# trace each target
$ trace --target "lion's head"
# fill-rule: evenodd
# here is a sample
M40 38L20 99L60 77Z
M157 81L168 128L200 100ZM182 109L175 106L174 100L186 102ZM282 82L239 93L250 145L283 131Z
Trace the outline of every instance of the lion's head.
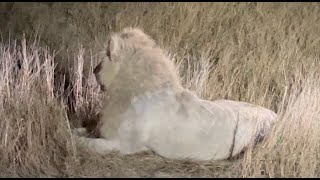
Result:
M142 48L152 48L156 46L156 44L152 38L144 33L141 29L137 28L133 28L124 28L121 32L117 33L112 33L108 38L107 42L104 46L104 50L102 51L104 59L95 67L94 72L98 82L100 85L102 90L105 91L106 87L108 87L117 75L119 73L120 67L124 60L125 62L129 58L123 58L129 56L126 54L134 53L137 49ZM105 69L102 71L100 70Z

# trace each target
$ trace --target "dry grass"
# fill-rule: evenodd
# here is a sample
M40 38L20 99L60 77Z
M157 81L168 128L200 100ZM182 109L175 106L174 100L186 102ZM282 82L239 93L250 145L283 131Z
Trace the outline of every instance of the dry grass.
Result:
M55 42L51 49L67 48L72 49L69 55L72 69L68 70L73 91L66 91L62 85L57 85L54 70L54 60L59 66L70 66L55 58L51 52L37 41L32 40L17 42L0 42L0 117L0 156L0 176L37 177L214 177L319 177L319 147L320 83L318 66L320 55L318 48L320 44L320 7L318 3L122 3L105 4L101 3L67 3L65 7L71 16L62 16L64 3L49 4L33 3L26 5L17 3L6 16L18 22L21 15L24 23L29 22L24 19L30 17L44 29L41 35L45 38L45 42ZM82 120L87 121L94 118L99 110L102 96L92 74L92 68L97 60L95 43L101 44L105 35L110 31L117 31L126 26L139 26L154 37L168 52L176 64L184 86L196 91L199 96L211 100L223 98L251 102L274 110L281 116L270 137L256 147L247 151L237 159L217 162L199 162L173 161L162 158L149 152L127 156L119 156L116 152L99 158L75 147L70 134L70 128L80 125ZM66 95L72 98L72 109L68 110ZM49 9L53 13L40 16L36 14ZM23 29L24 25L10 25L13 21L6 26ZM68 22L70 27L62 28L61 22ZM17 71L17 61L23 64L21 69ZM85 44L84 48L79 48L79 42ZM29 17L26 12L34 9ZM31 22L28 29L35 29ZM104 8L113 10L105 13ZM59 55L63 58L67 51ZM84 13L89 8L91 13ZM66 20L60 22L58 17ZM73 30L80 30L78 34ZM84 69L88 74L83 74Z
M290 95L287 108L283 111L279 113L281 120L273 130L273 135L266 140L256 148L248 151L242 163L242 170L243 176L258 176L262 173L265 177L319 177L319 145L318 139L320 134L319 129L319 115L320 111L319 106L319 92L320 84L319 74L312 74L303 84L301 89L297 90Z

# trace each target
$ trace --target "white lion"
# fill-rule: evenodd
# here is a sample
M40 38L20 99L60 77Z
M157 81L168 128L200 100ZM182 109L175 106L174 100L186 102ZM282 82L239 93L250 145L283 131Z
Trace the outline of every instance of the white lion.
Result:
M106 90L108 94L101 114L101 118L97 127L101 138L85 138L85 130L80 128L75 130L78 142L95 152L105 154L114 150L124 154L130 154L148 150L152 150L161 156L172 159L209 160L218 160L230 158L238 154L252 143L257 141L268 133L277 116L273 111L249 103L226 100L209 101L200 99L192 92L182 87L173 64L151 38L138 28L126 28L121 32L112 34L106 49L106 58L94 69L98 81Z

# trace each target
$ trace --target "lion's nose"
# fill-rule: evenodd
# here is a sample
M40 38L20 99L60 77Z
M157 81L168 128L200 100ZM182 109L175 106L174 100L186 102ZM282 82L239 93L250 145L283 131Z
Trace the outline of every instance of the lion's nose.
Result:
M100 72L102 68L102 62L101 62L94 68L93 73L96 74Z

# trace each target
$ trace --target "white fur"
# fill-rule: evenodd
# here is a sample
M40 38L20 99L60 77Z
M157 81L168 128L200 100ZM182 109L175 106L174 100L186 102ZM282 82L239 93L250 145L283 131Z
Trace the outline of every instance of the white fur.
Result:
M80 143L87 146L91 150L103 154L115 150L123 154L131 154L147 150L151 150L164 157L172 159L211 160L218 160L227 158L238 154L247 147L259 137L263 137L268 133L270 128L277 118L276 114L270 110L249 103L226 100L209 101L200 99L180 85L173 66L164 56L161 49L154 47L155 43L140 31L133 29L127 29L128 37L121 39L121 35L115 34L112 38L110 46L112 62L106 59L103 63L103 69L100 75L102 84L109 88L110 98L103 110L103 115L100 129L102 138L96 139L85 138L82 133L75 133Z
M155 93L136 98L132 102L132 108L122 115L123 121L117 133L117 138L110 140L102 139L87 139L92 150L102 154L117 150L122 154L131 154L147 150L151 150L164 157L172 159L213 160L225 159L229 157L229 153L235 136L235 142L232 157L238 154L253 141L260 132L268 130L273 122L276 118L276 114L268 109L246 103L226 100L209 101L197 99L196 97L186 102L182 105L177 99L175 95L172 91L166 89ZM238 129L234 135L234 132L238 120ZM185 106L184 111L180 111L181 106Z

